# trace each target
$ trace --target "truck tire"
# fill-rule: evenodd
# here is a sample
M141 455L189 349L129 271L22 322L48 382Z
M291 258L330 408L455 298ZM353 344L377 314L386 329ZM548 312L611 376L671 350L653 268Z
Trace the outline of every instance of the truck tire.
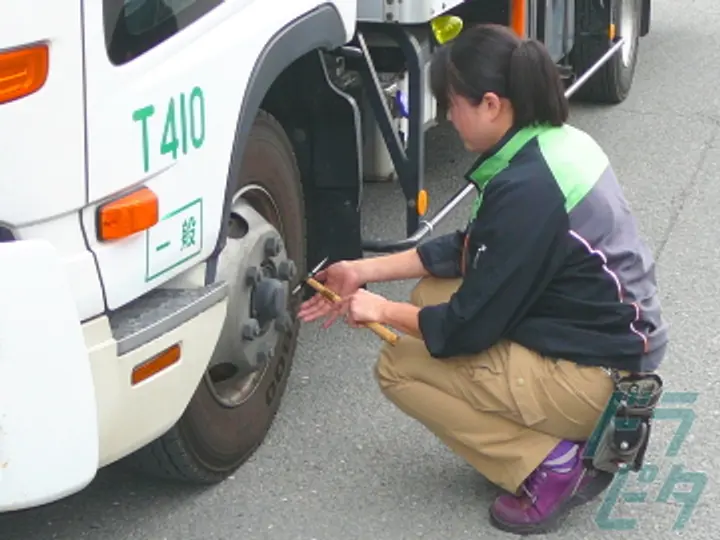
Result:
M262 443L274 419L286 387L296 347L299 324L296 318L286 319L282 330L274 327L279 338L273 351L267 351L266 361L262 368L244 378L233 379L231 369L244 353L238 350L239 324L249 309L247 271L245 266L232 275L233 268L253 258L245 245L239 254L230 253L223 263L223 258L236 240L250 236L252 226L249 220L245 237L230 226L227 243L218 261L218 278L237 282L231 289L227 320L209 368L180 420L170 431L132 456L134 466L151 475L209 485L224 480L246 461ZM296 314L300 298L288 296L300 276L305 275L306 231L303 197L300 175L291 144L282 126L270 115L261 110L250 133L236 188L239 201L250 200L252 207L279 231L289 258L296 263L295 277L288 280L285 301L289 314Z
M627 43L576 92L575 98L581 101L605 104L617 104L625 100L629 94L633 81L637 62L639 43L643 23L642 8L642 0L576 0L576 44L571 54L572 62L576 75L580 76L594 64L611 46L606 23L597 21L609 21L615 25L616 35L627 38Z

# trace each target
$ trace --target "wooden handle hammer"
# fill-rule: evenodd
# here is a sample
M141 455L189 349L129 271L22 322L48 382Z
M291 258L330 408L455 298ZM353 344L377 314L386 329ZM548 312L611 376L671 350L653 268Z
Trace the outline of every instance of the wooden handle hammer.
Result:
M397 343L399 336L379 323L372 322L370 323L362 323L384 340L393 346ZM306 283L324 297L330 301L336 303L341 302L341 297L334 292L323 285L312 277L307 277Z

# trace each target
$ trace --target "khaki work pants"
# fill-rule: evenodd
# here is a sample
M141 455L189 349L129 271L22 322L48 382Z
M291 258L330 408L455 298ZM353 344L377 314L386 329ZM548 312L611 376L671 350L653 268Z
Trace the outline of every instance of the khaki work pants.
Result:
M422 423L456 453L467 461L488 480L515 494L521 484L562 439L584 441L590 436L613 391L613 381L602 368L581 366L569 361L548 359L512 342L502 341L480 354L449 359L433 359L420 339L403 335L394 347L385 344L376 363L375 374L383 394L402 411ZM422 278L413 291L411 301L419 307L446 302L459 286L460 280Z

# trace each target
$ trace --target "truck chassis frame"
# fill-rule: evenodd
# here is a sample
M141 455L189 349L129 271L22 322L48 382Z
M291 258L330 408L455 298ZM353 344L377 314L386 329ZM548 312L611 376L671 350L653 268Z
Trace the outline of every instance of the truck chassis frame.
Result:
M359 22L353 43L321 56L327 73L332 73L330 63L338 57L359 74L355 81L361 88L383 141L385 145L405 201L405 239L362 239L360 249L365 252L378 253L392 253L412 248L433 232L440 223L468 196L477 189L471 185L463 186L437 210L432 217L425 217L418 207L418 196L425 188L425 121L423 111L427 97L423 71L427 63L427 49L418 37L416 25L391 24L378 22ZM372 55L368 36L392 43L401 54L397 60L407 74L407 102L404 116L407 120L407 137L402 138L393 124L394 118L387 94L381 85L380 72ZM607 51L581 73L574 74L567 62L566 42L562 47L565 56L557 65L563 78L572 81L564 94L569 98L584 86L592 76L623 50L626 40L624 36L611 37L601 33L598 25L593 25L593 29L582 36L607 37L610 42ZM528 2L528 37L538 39L538 0ZM328 82L351 103L358 97L341 82L333 82L329 76ZM642 4L642 36L649 32L649 0L640 0ZM590 0L603 10L609 0ZM564 32L567 32L568 18L566 14Z

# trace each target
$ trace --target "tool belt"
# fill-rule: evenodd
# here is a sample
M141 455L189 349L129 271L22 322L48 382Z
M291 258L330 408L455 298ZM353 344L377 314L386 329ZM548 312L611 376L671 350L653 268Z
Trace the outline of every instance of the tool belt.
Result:
M649 441L654 413L663 391L663 382L660 376L654 373L632 373L624 376L613 370L608 370L614 382L614 390L605 409L587 442L583 455L583 461L586 468L615 473L622 469L627 469L636 472L642 468L645 454Z

